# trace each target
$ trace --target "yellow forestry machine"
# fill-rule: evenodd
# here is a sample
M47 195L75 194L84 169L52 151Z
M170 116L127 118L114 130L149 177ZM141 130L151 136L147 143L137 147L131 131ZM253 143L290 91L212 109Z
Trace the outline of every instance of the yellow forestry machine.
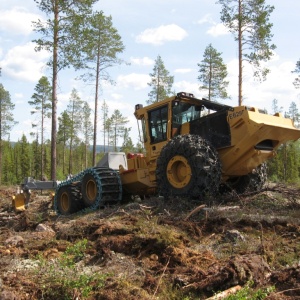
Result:
M146 154L127 154L120 152L106 153L103 159L95 167L87 169L70 179L55 185L54 209L59 214L65 215L73 213L97 208L103 205L120 202L124 194L141 195L151 195L158 194L166 197L189 197L200 200L209 195L215 195L222 187L233 189L242 194L245 190L257 191L261 189L266 180L266 170L265 161L275 155L275 150L282 144L290 140L296 140L300 138L300 130L295 127L292 120L285 118L279 113L271 116L254 107L241 106L233 107L202 99L195 98L193 94L181 92L174 96L145 107L141 104L136 104L134 114L138 122L145 148Z

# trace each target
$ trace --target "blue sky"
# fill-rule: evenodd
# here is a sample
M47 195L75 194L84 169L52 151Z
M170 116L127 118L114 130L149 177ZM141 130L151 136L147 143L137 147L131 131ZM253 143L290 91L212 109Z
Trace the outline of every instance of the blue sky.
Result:
M230 100L224 102L236 107L238 90L237 81L237 46L233 37L220 22L220 5L210 0L151 0L101 0L95 5L95 9L104 11L105 15L112 15L113 26L117 28L126 49L119 57L130 64L113 67L108 70L116 85L103 84L103 90L99 102L100 106L104 98L110 107L110 114L117 108L130 121L131 135L134 144L138 141L137 123L133 115L134 105L138 103L145 104L150 90L147 84L150 80L149 74L153 70L155 58L160 55L167 69L174 78L173 90L190 92L199 97L207 96L199 90L198 64L203 58L203 51L210 42L222 55L223 61L227 64ZM14 118L20 123L12 129L10 138L13 142L19 140L23 133L28 137L34 117L29 113L32 109L28 103L41 76L52 76L45 65L50 53L42 52L36 53L32 41L36 37L31 22L45 17L37 8L33 0L0 0L0 64L2 71L0 81L9 92L15 105ZM251 66L245 66L244 79L244 104L264 108L271 112L273 98L287 111L292 100L299 106L300 91L295 89L292 83L296 75L291 73L300 57L300 35L297 26L299 21L300 1L290 0L269 0L267 4L274 5L275 9L271 16L273 39L273 43L277 46L272 59L267 64L271 71L266 81L261 84L253 80ZM72 88L76 88L82 99L88 102L93 110L94 87L75 79L81 74L71 69L62 71L59 75L58 113L66 108ZM99 127L98 144L103 140ZM50 138L50 122L46 135Z

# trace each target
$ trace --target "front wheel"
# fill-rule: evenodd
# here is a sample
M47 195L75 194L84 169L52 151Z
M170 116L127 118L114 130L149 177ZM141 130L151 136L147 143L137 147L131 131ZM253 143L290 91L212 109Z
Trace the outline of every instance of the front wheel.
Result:
M185 135L181 136L176 136L164 146L157 161L157 168L156 172L158 189L161 195L165 197L172 196L189 196L195 198L202 197L208 195L214 195L218 190L221 179L221 165L219 160L217 151L213 148L209 142L199 136L193 135Z

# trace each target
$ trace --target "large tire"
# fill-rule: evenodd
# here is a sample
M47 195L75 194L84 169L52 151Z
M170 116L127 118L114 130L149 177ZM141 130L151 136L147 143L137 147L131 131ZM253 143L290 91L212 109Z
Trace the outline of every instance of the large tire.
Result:
M266 163L263 163L249 174L231 179L227 182L230 188L235 190L238 194L242 194L248 192L256 192L260 191L263 187L267 180L267 167Z
M209 142L199 136L187 134L189 135L177 136L175 137L164 146L157 161L157 168L156 172L158 189L160 194L165 197L174 196L189 196L195 198L203 197L209 195L214 195L218 190L221 179L221 166L217 151L211 146Z
M75 186L71 186L67 185L68 186L62 186L57 192L57 200L56 198L57 204L57 210L59 214L64 215L68 215L74 213L79 210L78 209L78 203L77 199L78 195L77 196L78 192Z
M97 180L97 178L95 174L94 174L89 173L85 174L82 180L82 195L83 201L86 207L94 206L97 201L97 198L99 193L99 189L101 189L101 187Z

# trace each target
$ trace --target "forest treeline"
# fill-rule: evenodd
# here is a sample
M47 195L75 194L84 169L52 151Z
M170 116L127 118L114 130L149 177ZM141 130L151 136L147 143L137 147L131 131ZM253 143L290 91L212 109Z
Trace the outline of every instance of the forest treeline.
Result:
M19 184L25 178L30 176L39 179L45 178L62 180L69 174L75 174L88 167L94 166L103 154L96 151L96 146L102 144L105 152L108 148L128 152L143 152L143 146L135 136L135 146L131 138L128 118L116 109L110 115L108 103L104 98L100 106L99 96L104 82L114 82L108 71L111 67L125 62L118 57L125 49L122 38L113 24L111 16L106 16L103 11L94 11L93 6L98 0L66 1L35 0L36 5L47 18L46 22L39 20L33 23L34 30L39 37L34 41L36 51L47 50L51 56L47 63L51 72L49 79L45 76L41 77L28 104L31 106L32 121L31 143L28 136L23 135L19 141L11 143L9 135L16 122L13 117L14 104L11 100L9 92L0 82L0 184ZM232 34L238 46L238 104L243 106L243 71L245 63L252 65L254 78L264 81L270 71L263 62L270 60L276 47L272 42L272 25L269 18L275 7L267 4L265 0L217 0L221 8L220 17L222 22ZM210 44L204 49L203 58L198 65L199 69L199 90L209 101L219 101L230 97L227 91L227 67L222 58L222 54ZM72 90L67 108L59 116L57 110L57 93L59 73L70 67L82 73L80 79L91 83L95 88L93 110L87 102L81 99L77 90ZM300 177L299 141L287 143L278 149L278 154L268 162L269 177L273 180L292 182L298 181ZM172 89L174 78L166 68L159 54L154 63L153 71L149 75L149 88L147 104L157 102L177 93ZM273 103L273 113L282 112L287 117L292 119L297 127L300 123L300 117L296 102L292 102L288 110L284 113L275 98ZM300 59L296 64L295 70L290 70L297 75L293 83L296 88L300 88ZM100 143L96 137L101 134L103 139ZM51 126L50 138L46 133Z
M50 161L51 145L48 139L44 145L44 155L43 159L44 169L44 173L41 173L41 146L37 141L29 142L24 134L22 139L15 143L7 141L3 142L3 166L1 176L2 185L17 185L23 182L26 177L32 177L38 180L46 179L50 179ZM293 142L289 142L279 148L275 157L267 161L268 171L268 177L270 181L296 183L300 181L300 140ZM64 180L69 174L69 168L71 163L72 174L74 175L88 167L92 167L92 150L89 145L88 150L85 144L81 141L74 147L71 159L69 150L60 142L57 146L58 151L57 154L57 168L58 180ZM142 148L138 149L124 144L116 150L127 152L133 152L142 151ZM97 161L101 159L105 152L102 151L97 153ZM114 150L112 146L106 146L106 150ZM101 149L104 150L103 144Z

